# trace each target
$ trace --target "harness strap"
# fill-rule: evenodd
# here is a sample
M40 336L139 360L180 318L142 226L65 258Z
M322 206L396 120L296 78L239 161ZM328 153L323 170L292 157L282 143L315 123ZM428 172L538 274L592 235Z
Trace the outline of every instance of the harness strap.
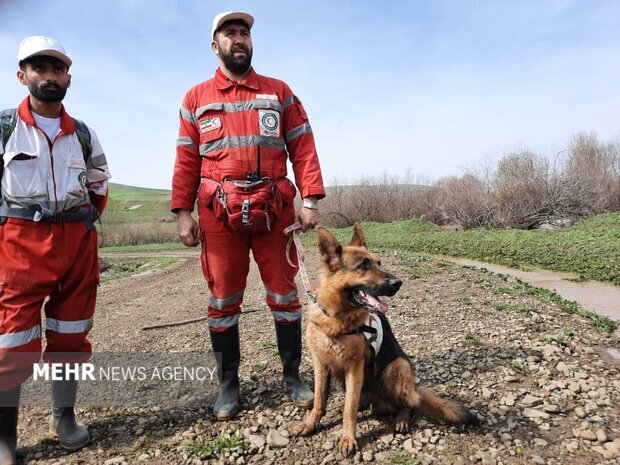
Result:
M317 295L311 291L311 285L306 271L304 250L299 237L302 231L302 226L300 222L296 222L283 230L284 234L289 236L286 248L286 259L290 266L295 267L299 267L303 285L308 296L313 303L317 302ZM296 265L291 261L290 256L291 247L294 243L299 265ZM321 306L321 310L325 311Z
M362 324L352 331L347 333L343 333L340 335L345 335L362 334L367 333L372 335L372 336L368 342L372 342L373 338L376 338L377 334L377 329L368 325L364 324Z
M28 208L17 208L9 207L4 203L0 205L0 224L4 223L7 218L17 218L29 220L36 222L47 223L78 222L83 221L86 225L89 231L94 229L94 222L100 216L94 204L87 208L81 208L75 211L65 211L55 212L39 205L35 205Z

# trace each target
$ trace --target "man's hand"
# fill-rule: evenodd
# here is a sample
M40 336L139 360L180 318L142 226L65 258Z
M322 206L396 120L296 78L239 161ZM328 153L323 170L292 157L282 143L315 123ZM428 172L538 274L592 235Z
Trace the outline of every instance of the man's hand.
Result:
M179 210L177 213L177 231L180 239L183 244L188 247L195 247L200 243L199 236L199 225L194 219L189 211Z
M319 214L317 209L313 208L304 207L302 206L297 213L297 221L301 222L302 226L302 231L305 232L315 227L319 222ZM308 200L316 204L317 200L313 197L308 197L303 200Z

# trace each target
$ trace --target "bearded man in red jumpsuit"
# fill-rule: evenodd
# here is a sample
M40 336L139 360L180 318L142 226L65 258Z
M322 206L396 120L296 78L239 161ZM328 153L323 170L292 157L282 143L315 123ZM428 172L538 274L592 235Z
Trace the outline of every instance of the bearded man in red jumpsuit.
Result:
M62 103L71 82L70 67L72 63L61 44L49 37L33 36L24 39L19 46L17 76L20 83L28 87L29 94L16 109L2 110L0 121L1 144L0 149L1 182L0 199L0 465L12 464L16 461L17 419L21 384L28 379L41 356L41 308L44 307L46 344L43 360L50 363L80 363L90 359L91 345L87 337L92 326L99 275L97 251L98 241L93 222L102 212L107 200L107 183L110 176L105 155L94 131L80 121L69 117ZM52 414L50 425L63 448L72 451L84 447L90 440L89 430L75 421L74 410L78 380L69 376L52 382Z
M218 13L213 22L211 47L220 62L214 77L191 88L184 98L180 112L180 126L173 180L171 210L177 214L178 230L181 242L190 248L202 244L201 263L211 294L208 310L210 338L217 360L220 385L214 411L218 419L229 419L237 413L239 406L239 319L249 266L250 250L258 266L266 291L266 301L273 315L285 386L295 404L302 407L312 406L313 393L299 377L301 354L301 308L294 279L297 270L288 263L285 252L288 239L283 230L298 220L305 232L318 223L317 202L325 195L319 162L309 121L301 102L284 82L257 74L251 66L252 48L251 30L255 18L243 12ZM249 232L236 230L213 209L218 184L227 179L244 180L256 175L258 169L259 177L277 180L282 209L267 231ZM297 191L287 178L287 158L291 162L297 187L303 200L301 208L295 212L293 201ZM191 216L197 199L198 222Z

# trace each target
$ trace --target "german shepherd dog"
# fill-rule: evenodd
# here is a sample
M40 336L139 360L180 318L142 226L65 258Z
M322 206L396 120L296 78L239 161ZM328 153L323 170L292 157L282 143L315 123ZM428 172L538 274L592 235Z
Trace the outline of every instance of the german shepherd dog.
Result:
M478 424L478 418L457 402L441 399L428 388L416 387L414 367L396 340L385 315L388 306L379 300L379 296L394 296L401 286L401 280L383 270L378 256L368 250L365 238L360 226L356 224L351 242L343 247L327 228L317 227L318 246L322 263L317 291L317 302L309 305L306 338L312 354L315 380L313 409L302 422L295 426L293 432L298 435L308 435L315 431L325 412L331 376L344 381L345 400L340 451L347 456L356 450L356 422L358 410L369 408L378 416L395 416L395 430L405 432L414 411L429 417L443 419L453 423ZM369 330L367 322L368 317L382 321L383 339L379 353L368 343L364 332Z

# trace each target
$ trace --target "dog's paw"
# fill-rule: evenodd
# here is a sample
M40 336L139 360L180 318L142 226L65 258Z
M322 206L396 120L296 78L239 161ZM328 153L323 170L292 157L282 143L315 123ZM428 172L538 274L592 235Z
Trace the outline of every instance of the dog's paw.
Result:
M355 438L351 436L347 435L343 435L340 441L339 447L341 452L344 456L350 456L355 452L357 448L357 444Z
M314 432L316 428L316 426L309 424L304 421L303 421L294 426L292 430L292 431L294 435L299 436L306 436Z
M408 419L401 418L397 418L395 424L395 431L398 433L404 433L408 432L409 427L409 423Z

